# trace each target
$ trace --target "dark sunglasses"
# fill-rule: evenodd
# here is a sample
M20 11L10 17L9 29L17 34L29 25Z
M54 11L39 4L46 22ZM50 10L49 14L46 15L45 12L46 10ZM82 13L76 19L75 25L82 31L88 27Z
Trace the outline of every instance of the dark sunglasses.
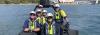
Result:
M48 17L46 18L48 19L52 19L54 17L50 16Z
M40 14L42 12L38 12L35 14Z
M36 14L31 13L30 15L32 16L36 16Z

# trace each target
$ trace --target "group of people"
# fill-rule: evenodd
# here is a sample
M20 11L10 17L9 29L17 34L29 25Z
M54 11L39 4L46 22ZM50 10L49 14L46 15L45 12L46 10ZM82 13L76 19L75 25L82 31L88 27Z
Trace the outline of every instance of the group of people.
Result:
M23 31L26 32L35 32L36 34L37 35L63 35L64 30L66 32L68 32L68 22L67 15L64 11L64 10L61 9L59 4L55 4L54 6L53 4L53 7L55 11L56 12L50 13L48 13L48 11L44 9L43 10L43 5L38 5L36 9L35 10L30 12L29 14L29 18L24 22L24 25L23 28L24 26ZM66 28L67 28L67 29L66 30Z

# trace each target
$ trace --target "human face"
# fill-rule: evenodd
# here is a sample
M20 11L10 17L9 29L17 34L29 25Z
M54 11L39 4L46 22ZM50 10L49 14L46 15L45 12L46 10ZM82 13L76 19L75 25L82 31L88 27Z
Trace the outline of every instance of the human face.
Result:
M45 16L44 17L48 14L45 12L41 14L43 15L41 16Z
M39 16L41 16L41 12L37 12L37 14L36 12L37 16L41 17Z
M53 17L49 16L51 17L47 17L47 19L50 23L51 22L53 21Z
M54 8L56 12L57 11L60 9L57 7Z
M56 11L59 11L59 8L56 8Z
M36 15L35 14L31 14L30 17L32 19L36 19Z

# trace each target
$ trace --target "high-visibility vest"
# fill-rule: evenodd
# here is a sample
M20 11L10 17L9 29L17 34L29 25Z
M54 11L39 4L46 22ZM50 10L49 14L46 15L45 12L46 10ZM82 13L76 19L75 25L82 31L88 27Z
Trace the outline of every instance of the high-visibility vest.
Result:
M65 10L60 10L56 12L54 12L55 19L58 20L62 18L63 17L67 16L65 12L63 11Z
M56 20L58 20L62 17L61 16L59 12L55 12L54 15Z
M34 29L36 24L35 25L34 21L29 20L29 29L32 30Z
M43 18L39 17L38 16L37 20L39 23L44 24L46 23L46 18L44 16Z
M36 21L37 19L37 22L41 23L42 19L41 21L41 17L37 17Z
M54 33L53 25L48 25L48 34L49 34L53 35Z
M40 20L42 20L41 23L44 24L46 23L46 18L44 17Z

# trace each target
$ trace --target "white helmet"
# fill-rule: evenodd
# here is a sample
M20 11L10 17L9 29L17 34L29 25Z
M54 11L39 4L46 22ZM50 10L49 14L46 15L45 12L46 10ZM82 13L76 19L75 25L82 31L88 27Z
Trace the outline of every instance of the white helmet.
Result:
M47 12L47 10L43 10L43 12Z
M43 10L41 9L37 9L36 12L41 12Z
M35 14L37 13L34 11L29 12Z
M39 7L43 7L43 5L38 5Z
M54 7L60 7L60 5L59 4L55 4Z
M54 1L52 2L55 4L58 2Z
M54 15L51 13L47 13L47 17L52 16Z

